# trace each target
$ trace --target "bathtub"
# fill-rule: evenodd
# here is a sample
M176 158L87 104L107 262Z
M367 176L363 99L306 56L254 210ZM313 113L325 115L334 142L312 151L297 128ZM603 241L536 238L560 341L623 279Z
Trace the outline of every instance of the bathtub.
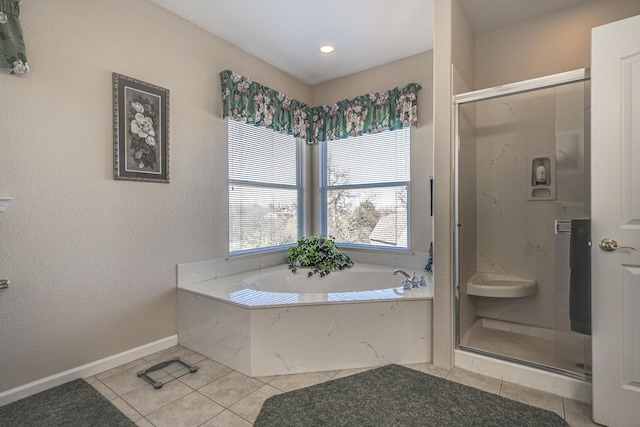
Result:
M356 264L352 269L333 272L323 278L316 276L309 278L303 269L294 274L283 265L198 281L178 280L178 335L180 344L249 376L262 376L368 367L394 363L408 364L430 362L432 337L431 329L433 286L428 276L426 286L419 289L403 290L400 277L391 275L392 268L376 265Z

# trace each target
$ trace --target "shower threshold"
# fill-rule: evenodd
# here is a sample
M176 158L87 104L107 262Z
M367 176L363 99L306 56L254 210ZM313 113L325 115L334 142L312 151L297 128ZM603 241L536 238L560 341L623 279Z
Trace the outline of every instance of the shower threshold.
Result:
M585 348L590 349L590 337L582 334L566 331L556 331L549 329L490 319L478 318L460 341L460 348L466 350L523 364L590 381L591 375L590 368L591 360L585 360Z

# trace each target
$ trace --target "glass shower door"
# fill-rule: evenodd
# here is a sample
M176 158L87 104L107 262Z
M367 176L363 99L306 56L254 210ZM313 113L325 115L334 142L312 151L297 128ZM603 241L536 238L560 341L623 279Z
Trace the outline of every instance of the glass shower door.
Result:
M489 96L458 104L456 169L457 265L457 333L459 348L582 377L589 365L590 351L588 336L572 331L569 316L569 238L554 232L555 220L589 219L588 154L588 85L583 81L534 89L529 88L502 96ZM481 276L507 278L513 282L535 281L536 294L526 296L509 293L477 294L473 279Z
M590 299L590 283L583 282L587 277L574 270L572 278L571 264L575 269L589 269L589 259L584 259L584 252L575 247L571 251L571 243L584 245L577 236L572 236L571 224L573 219L574 228L580 226L580 220L590 218L589 127L589 81L560 86L556 88L556 148L558 189L556 207L555 235L556 255L555 260L556 282L556 331L555 350L557 367L587 377L591 374L591 349L590 326L580 326L580 321L590 317L590 304L584 304L585 300Z

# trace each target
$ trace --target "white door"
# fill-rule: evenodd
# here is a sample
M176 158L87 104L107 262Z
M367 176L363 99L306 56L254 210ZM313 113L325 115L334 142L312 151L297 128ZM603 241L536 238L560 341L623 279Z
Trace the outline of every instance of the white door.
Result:
M593 353L593 410L595 422L609 426L640 426L640 15L592 29L592 90L591 97L592 119L592 169L592 313ZM601 241L608 238L615 240L619 249L610 241L607 252L600 247ZM633 247L639 250L626 249L621 246Z

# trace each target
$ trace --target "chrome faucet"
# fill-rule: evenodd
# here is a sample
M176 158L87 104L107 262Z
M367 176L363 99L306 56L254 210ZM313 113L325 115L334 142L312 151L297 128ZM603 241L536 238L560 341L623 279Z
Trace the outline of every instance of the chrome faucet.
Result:
M404 271L398 268L396 270L395 268L392 272L393 275L397 275L399 273L403 275L406 279L410 279L412 277Z
M404 289L418 288L422 285L426 284L423 277L420 279L418 279L414 272L413 277L401 269L394 269L392 272L393 275L397 275L398 273L402 274L405 278L404 282L403 280Z

